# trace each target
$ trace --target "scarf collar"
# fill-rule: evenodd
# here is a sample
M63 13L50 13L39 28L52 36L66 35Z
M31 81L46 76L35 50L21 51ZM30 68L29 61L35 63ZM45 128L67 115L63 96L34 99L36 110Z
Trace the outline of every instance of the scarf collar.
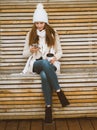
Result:
M44 30L41 31L37 30L37 35L40 37L45 37L46 33L46 31Z

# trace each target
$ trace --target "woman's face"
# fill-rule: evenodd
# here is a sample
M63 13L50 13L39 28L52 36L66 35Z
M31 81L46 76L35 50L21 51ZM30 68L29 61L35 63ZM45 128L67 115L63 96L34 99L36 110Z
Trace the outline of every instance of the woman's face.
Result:
M41 31L44 29L45 23L43 22L36 22L35 25L38 30Z

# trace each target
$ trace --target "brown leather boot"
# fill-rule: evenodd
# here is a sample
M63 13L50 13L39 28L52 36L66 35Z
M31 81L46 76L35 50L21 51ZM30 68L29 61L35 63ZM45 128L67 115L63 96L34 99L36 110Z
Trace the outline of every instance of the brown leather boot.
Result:
M70 104L68 100L64 94L62 90L58 91L60 92L57 92L58 97L62 105L62 107L66 107L65 106Z
M46 105L45 110L45 123L52 123L52 108L51 107L47 107Z

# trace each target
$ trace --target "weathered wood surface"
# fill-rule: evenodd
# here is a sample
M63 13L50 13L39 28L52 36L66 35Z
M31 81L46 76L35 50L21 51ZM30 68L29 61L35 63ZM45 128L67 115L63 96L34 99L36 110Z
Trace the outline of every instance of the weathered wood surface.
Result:
M74 119L68 118L70 119L54 119L53 123L51 124L45 124L43 120L32 120L34 119L30 120L6 120L0 121L0 130L22 130L20 129L27 130L96 130L97 128L97 118L74 118L76 119L72 118Z
M49 16L49 22L58 32L60 36L61 43L63 51L63 56L60 61L61 61L61 71L62 73L58 75L59 83L70 102L70 104L68 107L62 108L57 96L55 92L53 94L53 118L85 117L97 117L97 2L93 1L84 2L86 1L82 2L45 3L44 4ZM9 3L1 2L0 19L1 35L0 40L1 38L0 49L0 83L0 119L16 119L21 118L19 119L34 118L44 118L44 109L45 107L44 100L41 88L41 81L39 75L22 75L24 76L18 75L12 75L12 74L21 72L25 64L27 59L23 59L22 53L26 34L32 25L32 19L34 8L35 10L36 3L31 2L25 3Z

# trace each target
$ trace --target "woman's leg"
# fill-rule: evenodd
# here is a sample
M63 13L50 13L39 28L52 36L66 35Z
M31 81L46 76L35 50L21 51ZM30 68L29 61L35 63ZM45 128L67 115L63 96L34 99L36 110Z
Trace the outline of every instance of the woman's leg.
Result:
M51 108L52 104L52 91L49 83L45 72L41 69L40 62L36 61L37 62L37 66L36 64L34 64L34 68L33 68L35 73L36 71L39 75L40 74L42 82L42 88L45 100L46 105L45 110L45 123L52 123L52 106Z
M52 104L52 92L50 86L50 84L48 82L47 77L44 71L41 71L40 74L42 82L42 88L45 100L46 104L46 106L51 106Z
M48 62L50 61L44 60L38 60L40 61L36 61L34 64L34 69L33 67L34 72L41 73L39 72L44 71L47 77L47 79L49 83L56 91L60 89L60 87L58 81L57 76L55 72L54 67L53 65Z
M52 93L51 88L48 82L47 77L44 71L41 71L40 74L42 82L42 88L45 100L46 104L45 111L45 123L52 123L52 107L51 109L52 101Z
M56 91L60 101L62 105L62 107L66 107L64 106L69 105L69 103L67 99L62 90L60 90L60 87L58 81L57 76L54 69L54 66L51 64L46 60L40 60L35 62L33 68L34 66L33 71L38 73L38 74L42 71L44 71L47 77L47 79L49 83Z

